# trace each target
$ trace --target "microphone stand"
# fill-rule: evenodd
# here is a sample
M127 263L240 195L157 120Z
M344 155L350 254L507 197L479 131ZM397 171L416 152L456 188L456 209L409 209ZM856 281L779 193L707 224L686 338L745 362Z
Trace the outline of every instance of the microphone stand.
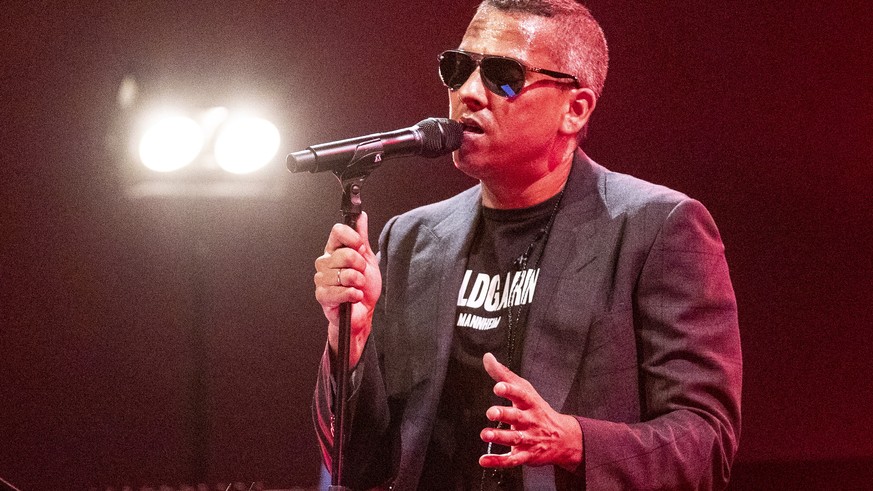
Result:
M351 491L343 483L344 456L349 418L347 412L347 405L350 382L350 371L349 367L352 303L346 302L339 305L339 330L336 362L333 368L333 376L337 386L334 402L334 445L332 453L331 485L328 491ZM357 221L362 211L361 191L364 180L382 163L382 151L379 137L359 145L349 165L342 169L333 171L342 186L341 210L344 224L356 229Z

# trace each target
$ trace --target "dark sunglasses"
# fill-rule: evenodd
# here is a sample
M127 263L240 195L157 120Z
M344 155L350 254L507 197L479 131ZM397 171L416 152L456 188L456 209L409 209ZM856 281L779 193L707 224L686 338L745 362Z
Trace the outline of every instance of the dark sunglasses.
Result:
M502 97L510 98L515 96L521 91L525 84L525 75L527 71L539 73L558 79L569 79L575 86L579 88L579 80L573 75L545 69L530 67L518 60L509 57L486 55L458 50L447 50L439 55L439 71L442 82L452 91L458 90L478 67L484 84L490 91Z

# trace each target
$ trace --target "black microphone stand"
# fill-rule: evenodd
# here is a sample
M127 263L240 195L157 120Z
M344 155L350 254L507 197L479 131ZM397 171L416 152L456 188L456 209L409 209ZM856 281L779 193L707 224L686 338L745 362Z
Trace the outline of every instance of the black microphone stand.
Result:
M337 385L334 402L334 445L332 455L331 484L329 491L351 490L343 484L343 466L348 423L347 405L350 381L349 357L350 353L351 319L352 304L347 302L339 305L339 329L336 362L333 368L333 376ZM356 151L349 165L339 170L334 171L342 186L341 210L344 224L356 229L357 221L362 211L361 198L361 191L364 180L381 164L382 156L380 140L376 138L371 141L362 143Z

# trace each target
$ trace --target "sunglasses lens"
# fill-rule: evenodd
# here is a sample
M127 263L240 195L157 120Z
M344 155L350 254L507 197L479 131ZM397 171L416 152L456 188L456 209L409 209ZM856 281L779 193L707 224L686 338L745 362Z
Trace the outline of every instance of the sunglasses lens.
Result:
M453 51L447 51L441 54L439 61L439 72L443 83L452 90L457 90L463 85L476 68L476 62L468 55Z
M484 58L481 65L483 80L488 88L495 93L504 97L513 97L518 94L524 85L525 70L522 65L515 61L510 59L500 58Z
M509 58L493 57L482 57L481 66L482 81L489 90L502 97L515 97L524 86L525 76L525 68L518 62ZM452 90L458 90L467 80L476 69L477 63L469 54L462 52L449 50L441 54L439 60L439 72L443 83Z

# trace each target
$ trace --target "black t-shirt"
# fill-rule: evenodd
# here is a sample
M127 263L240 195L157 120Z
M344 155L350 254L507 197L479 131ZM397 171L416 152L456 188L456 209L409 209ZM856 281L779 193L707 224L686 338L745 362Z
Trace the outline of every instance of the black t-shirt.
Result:
M487 352L494 354L499 361L518 373L528 308L534 295L539 274L539 259L547 237L546 230L560 200L559 195L530 208L510 210L483 208L467 262L467 269L458 291L456 322L447 375L426 457L425 466L419 489L465 490L494 489L522 489L521 468L498 471L484 470L478 463L478 458L486 452L487 446L480 438L481 429L496 425L485 417L485 413L489 406L509 403L493 394L494 382L483 368L482 357ZM508 448L495 446L490 453L506 453Z

